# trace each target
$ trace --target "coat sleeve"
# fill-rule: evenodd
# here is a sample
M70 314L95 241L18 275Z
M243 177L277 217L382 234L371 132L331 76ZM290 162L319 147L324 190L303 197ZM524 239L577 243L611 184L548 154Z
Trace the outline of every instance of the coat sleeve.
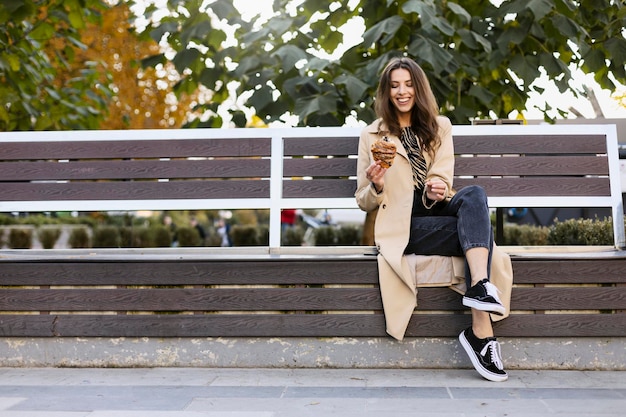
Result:
M447 185L446 195L446 199L451 198L453 194L454 158L454 149L452 135L452 126L450 120L446 117L440 115L438 119L439 125L439 132L441 143L439 147L435 152L427 171L426 181L438 178L442 180ZM425 208L430 208L436 203L428 199L424 190L422 197Z
M355 193L356 202L360 209L366 212L370 212L376 210L383 201L384 189L379 195L371 185L366 176L366 170L373 161L370 149L372 140L370 131L372 127L364 128L361 133L359 141L357 167L357 189Z

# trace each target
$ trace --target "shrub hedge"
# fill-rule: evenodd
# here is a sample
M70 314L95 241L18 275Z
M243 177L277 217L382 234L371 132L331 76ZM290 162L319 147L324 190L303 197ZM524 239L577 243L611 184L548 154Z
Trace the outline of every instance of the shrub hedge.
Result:
M562 221L557 221L550 227L527 225L505 224L503 245L514 246L573 245L613 245L613 230L611 218L595 219L573 219ZM81 226L72 227L67 245L73 248L161 247L172 247L172 232L160 223L152 224L148 222L134 225L125 220L106 224L89 219L79 221L74 219L69 223ZM34 238L38 239L44 248L53 248L61 235L61 225L66 224L65 219L52 219L41 215L15 218L10 216L0 215L0 226L9 226L4 230L0 229L0 243L10 248L32 248ZM283 246L315 245L320 246L356 246L361 243L362 227L350 225L336 226L323 226L306 232L301 225L282 230L281 242ZM267 246L269 242L269 227L264 223L255 225L235 224L230 229L230 235L233 246ZM220 246L222 240L215 227L206 227L206 241L201 242L197 231L191 227L178 227L177 232L178 246ZM32 226L22 228L18 225L35 225L37 231L34 237Z

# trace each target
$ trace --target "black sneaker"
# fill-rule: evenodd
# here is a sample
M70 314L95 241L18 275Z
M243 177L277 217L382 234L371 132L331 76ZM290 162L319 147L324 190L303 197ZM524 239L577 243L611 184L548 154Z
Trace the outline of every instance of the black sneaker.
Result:
M495 337L491 337L483 339L478 339L473 333L471 327L462 332L459 336L460 341L475 368L481 376L488 380L496 382L501 382L508 379L508 374L504 371L501 356L500 346Z
M463 298L463 305L474 309L496 314L499 315L504 315L505 309L500 300L498 294L499 290L486 278L485 278L467 290Z

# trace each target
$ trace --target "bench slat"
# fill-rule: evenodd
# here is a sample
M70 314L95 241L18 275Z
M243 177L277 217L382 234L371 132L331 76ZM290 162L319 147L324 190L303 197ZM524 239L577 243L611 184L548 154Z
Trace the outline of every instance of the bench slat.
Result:
M382 310L382 303L379 289L376 287L366 288L251 288L232 289L228 288L206 289L181 289L177 288L163 289L146 288L142 289L38 289L0 290L0 311L185 311L283 311L361 310L365 311ZM446 288L422 288L418 300L418 310L465 310L460 301L460 295Z
M599 310L626 309L626 287L586 287L568 288L538 287L536 288L515 288L512 293L511 305L511 309L520 310Z
M269 198L269 181L247 180L225 180L205 181L181 180L179 181L133 181L99 182L43 183L6 183L2 184L3 201L29 201L98 200L160 200L165 196L169 199L212 199L235 198Z
M283 182L283 198L338 198L342 197L347 198L353 197L356 190L356 180L338 179L314 179L310 180L292 180Z
M555 134L541 134L521 135L454 135L454 146L456 154L522 154L526 155L533 154L607 154L606 136L602 134L582 134L578 135L566 134L561 135Z
M3 201L116 200L163 199L166 194L168 199L214 199L237 198L269 198L269 181L250 180L182 181L119 181L115 182L23 183L2 183ZM459 178L454 181L456 190L468 185L479 185L485 188L488 195L492 197L508 196L512 197L531 196L607 196L610 192L610 184L608 178L473 178ZM356 189L356 180L334 179L313 179L311 180L288 180L283 182L283 198L352 198Z
M577 337L623 337L626 326L626 314L564 314L560 315L550 314L515 314L500 322L494 323L494 332L500 337L564 337L568 338Z
M132 179L202 178L231 178L270 177L270 159L247 158L243 159L196 160L171 160L167 161L149 160L74 161L61 163L57 162L18 162L0 163L0 181L70 180Z
M179 288L161 289L150 288L138 289L114 289L30 289L10 290L0 289L0 310L5 311L213 311L286 311L361 310L365 311L382 310L379 288L243 288L183 289ZM601 287L555 288L538 287L534 288L514 288L510 307L515 310L615 310L626 309L626 287ZM418 297L418 310L426 311L431 310L465 310L460 301L460 295L445 288L422 288Z
M283 177L301 177L305 176L318 177L329 177L333 176L338 177L347 177L356 175L357 160L345 158L318 158L314 159L295 158L284 160Z
M271 156L271 138L240 138L236 140L215 139L125 140L82 141L78 140L60 141L3 142L0 160L8 160L93 159L116 158L166 158L189 157L242 157Z
M581 176L581 172L585 175L598 175L609 176L608 160L606 156L562 156L558 157L550 156L526 156L524 157L474 157L468 158L464 157L456 158L455 163L455 172L460 173L465 176L560 176Z
M321 155L325 156L338 155L356 155L358 151L358 136L348 137L319 137L293 138L286 136L284 139L284 156L316 156Z
M383 314L356 315L344 314L247 314L228 315L214 314L210 315L126 315L122 316L102 315L0 315L0 335L14 337L229 337L326 337L386 337ZM547 315L516 314L501 322L494 323L494 331L501 337L622 337L626 323L626 314L611 315L605 314L588 315L582 314ZM406 331L406 337L455 337L470 324L470 315L414 314Z
M121 260L103 261L91 261L77 258L74 262L36 261L14 262L0 262L0 282L5 286L15 286L62 285L66 286L139 285L245 285L350 284L378 284L376 257L372 256L367 259L348 259L332 261L292 259L277 261L258 261L238 258L236 262L229 260L217 260L205 262L184 260L166 261L155 259L151 261L130 262Z
M607 178L552 178L548 177L544 178L456 178L453 185L457 190L469 185L479 185L484 188L488 196L493 197L500 197L504 196L517 197L526 196L530 197L547 196L610 196L610 180Z
M557 283L580 284L597 284L626 283L626 275L624 271L624 259L604 259L600 258L590 259L569 259L565 260L553 259L535 259L523 257L513 257L513 265L514 283L519 284L553 284Z
M0 310L11 311L17 306L24 311L252 311L305 310L317 311L324 310L379 310L383 308L378 288L281 288L201 289L121 289L80 289L0 290ZM445 303L441 303L442 308L446 307Z
M71 285L79 286L102 285L264 285L367 284L376 285L378 281L376 258L372 256L360 259L336 260L332 261L292 259L277 261L238 260L234 262L225 260L197 261L181 260L177 261L165 261L157 259L146 264L146 261L131 262L122 260L110 261L92 261L78 259L73 262L37 261L13 262L0 262L0 281L4 286ZM597 284L626 283L623 259L533 259L529 257L513 257L513 269L516 284Z

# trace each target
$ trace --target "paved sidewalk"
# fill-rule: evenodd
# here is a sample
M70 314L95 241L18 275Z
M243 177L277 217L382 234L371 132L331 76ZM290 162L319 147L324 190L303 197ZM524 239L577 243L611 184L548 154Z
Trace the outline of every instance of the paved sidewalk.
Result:
M538 416L623 417L626 409L626 372L574 371L511 371L508 382L496 383L485 381L472 370L317 369L237 369L187 368L121 369L0 368L0 417L301 417L316 416L367 417L379 416L408 417L474 417L495 416L518 417Z

